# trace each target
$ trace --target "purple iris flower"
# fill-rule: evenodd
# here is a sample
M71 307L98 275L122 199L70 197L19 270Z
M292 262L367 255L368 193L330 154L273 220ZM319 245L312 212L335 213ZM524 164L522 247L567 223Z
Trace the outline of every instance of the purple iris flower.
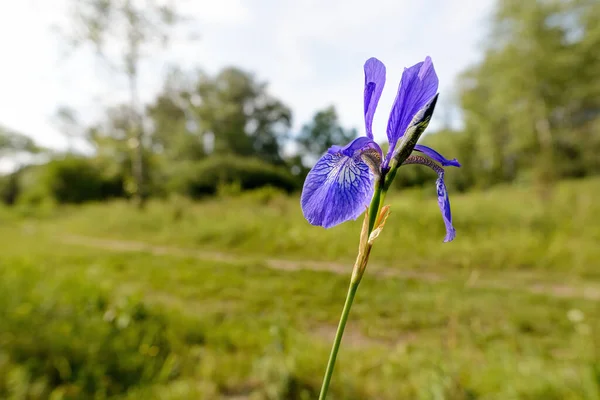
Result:
M304 183L301 199L303 214L309 223L327 228L358 217L366 210L376 187L380 188L385 193L389 187L398 167L409 164L421 164L430 167L438 174L437 185L438 201L446 228L445 242L453 240L455 236L447 191L444 181L444 167L449 166L461 167L456 159L448 160L436 151L426 146L416 144L419 137L428 125L437 100L438 79L429 56L424 61L404 70L396 97L388 120L387 131L389 149L384 158L381 148L373 139L372 122L385 82L386 69L383 63L374 57L367 60L364 66L365 77L364 108L366 136L360 137L345 146L332 146L321 158L310 171ZM414 150L424 155L412 154Z

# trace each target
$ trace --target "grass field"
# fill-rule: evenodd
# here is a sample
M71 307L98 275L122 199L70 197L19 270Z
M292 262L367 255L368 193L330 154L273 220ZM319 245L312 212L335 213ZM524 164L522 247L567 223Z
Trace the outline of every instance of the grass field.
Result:
M73 207L0 210L0 399L78 399L97 398L154 399L315 399L343 301L357 245L360 220L328 230L311 226L303 220L297 200L264 190L232 198L222 198L193 203L184 199L151 202L145 211L136 211L124 202ZM600 399L600 203L600 179L561 183L544 202L528 187L512 187L451 197L457 240L443 245L444 232L434 193L415 191L390 196L392 214L372 253L370 266L359 290L334 377L330 399Z

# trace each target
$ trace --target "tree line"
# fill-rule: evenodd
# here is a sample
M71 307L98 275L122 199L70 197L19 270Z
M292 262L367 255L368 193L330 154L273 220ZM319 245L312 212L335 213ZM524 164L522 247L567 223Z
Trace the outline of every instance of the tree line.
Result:
M116 197L132 197L140 204L149 196L165 196L176 193L196 198L217 193L221 186L235 185L241 190L272 186L291 192L300 188L307 169L330 145L348 142L359 134L357 130L342 127L333 106L317 111L312 119L292 135L292 109L269 92L267 84L248 71L235 67L224 68L213 76L201 70L183 71L175 67L166 78L161 91L148 105L138 105L137 78L143 48L155 40L166 41L173 26L184 19L172 9L145 7L136 10L128 0L86 0L75 10L84 29L79 29L79 43L93 44L101 49L109 34L120 35L107 28L119 17L124 27L120 34L125 40L118 68L130 82L130 101L104 110L102 119L90 126L82 126L74 110L62 107L57 114L63 134L82 138L94 149L90 156L72 151L60 154L45 151L21 134L0 129L0 156L18 153L42 154L40 163L26 165L0 179L0 193L4 202L39 202L49 197L59 202L79 202ZM492 18L482 60L461 74L457 87L457 97L464 125L459 129L445 128L425 136L423 140L448 155L459 159L464 167L449 177L449 184L458 190L487 187L500 183L532 182L550 185L557 179L582 177L597 174L600 164L600 71L600 3L595 0L498 0ZM397 180L400 187L419 186L429 178L427 169L410 168Z

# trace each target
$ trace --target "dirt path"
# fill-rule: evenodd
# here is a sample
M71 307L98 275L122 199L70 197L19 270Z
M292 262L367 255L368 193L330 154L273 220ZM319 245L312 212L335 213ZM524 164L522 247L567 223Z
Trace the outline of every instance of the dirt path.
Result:
M178 247L153 245L146 242L105 239L76 235L62 235L59 240L66 244L90 247L112 251L125 252L144 252L159 256L168 256L183 257L225 262L240 262L253 260L249 257L234 256L219 252L210 252ZM474 272L465 283L466 288L486 288L511 291L512 290L523 290L531 293L545 295L560 298L578 298L596 301L600 301L600 284L590 284L574 286L544 282L538 282L520 285L521 279L517 278L510 280L484 279ZM348 265L329 262L309 261L297 261L268 258L262 259L268 268L281 271L311 270L350 275L352 266ZM375 267L369 273L379 278L390 277L404 279L414 279L432 283L445 281L443 276L432 272L404 271L388 268Z

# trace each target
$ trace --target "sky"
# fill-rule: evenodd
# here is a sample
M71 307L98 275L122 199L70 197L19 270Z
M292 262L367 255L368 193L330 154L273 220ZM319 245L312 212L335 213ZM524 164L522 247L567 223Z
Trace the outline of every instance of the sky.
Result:
M170 65L178 65L185 69L201 68L208 73L215 73L225 66L236 66L251 72L260 80L269 82L269 92L291 107L294 116L293 130L297 132L318 110L333 104L337 109L342 125L364 131L363 109L363 64L370 57L377 57L387 65L387 81L373 125L376 139L384 139L387 119L403 69L431 56L440 80L440 100L429 130L448 122L459 125L460 117L450 106L456 95L456 77L466 68L480 59L487 30L487 19L494 5L493 0L328 0L176 0L181 12L190 18L185 30L179 29L171 43L164 49L156 47L149 50L141 67L140 84L141 102L149 102L161 88ZM60 106L72 107L84 123L91 123L102 116L102 109L127 100L126 81L103 63L89 46L74 48L65 41L65 34L73 25L69 17L73 0L22 0L0 2L0 125L31 136L42 145L62 149L67 143L54 116ZM119 51L120 42L108 42L108 59ZM189 32L199 34L199 40L188 40Z

